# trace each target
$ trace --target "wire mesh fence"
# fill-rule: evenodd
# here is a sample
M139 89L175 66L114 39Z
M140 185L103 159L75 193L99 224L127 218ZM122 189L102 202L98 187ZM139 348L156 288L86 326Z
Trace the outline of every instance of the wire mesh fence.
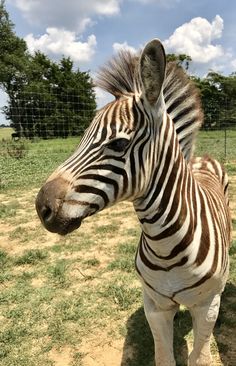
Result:
M96 104L92 94L90 95L84 93L82 89L75 90L63 92L59 92L53 88L48 91L41 90L38 88L31 92L19 92L13 91L9 93L9 98L8 105L3 108L6 117L14 131L12 137L15 139L20 138L24 138L32 140L38 138L44 139L59 138L66 138L70 136L76 136L81 135L95 114Z
M96 111L96 106L93 100L83 99L79 89L78 94L72 93L61 94L37 92L20 94L11 105L4 108L8 126L4 125L0 126L0 189L15 187L19 184L37 184L42 182L52 170L66 159L73 152L80 141L80 137L91 121ZM236 102L235 108L229 107L229 115L227 119L227 110L224 105L224 114L215 118L213 112L211 118L198 134L195 151L195 155L201 155L208 154L224 162L231 161L236 164Z
M236 128L226 128L222 129L201 130L199 133L196 141L195 154L201 156L205 155L210 155L215 158L222 162L226 161L231 160L236 162Z

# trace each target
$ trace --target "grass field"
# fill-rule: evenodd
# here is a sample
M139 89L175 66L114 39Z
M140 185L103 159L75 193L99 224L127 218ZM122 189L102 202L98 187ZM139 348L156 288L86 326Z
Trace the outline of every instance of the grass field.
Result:
M153 366L153 349L152 338L144 314L142 304L141 287L134 270L134 256L140 232L139 226L130 204L123 203L86 220L80 230L66 237L62 237L46 232L40 224L34 209L34 201L39 187L49 173L73 151L78 141L74 138L65 140L39 141L33 143L25 142L25 150L22 158L10 157L4 144L0 142L0 310L0 366L119 366ZM216 325L212 342L212 352L214 356L214 366L236 366L236 345L234 340L236 324L236 202L236 134L228 136L228 154L225 162L230 175L230 194L233 217L234 239L231 251L231 266L230 277L223 296L220 315ZM191 321L187 311L183 307L175 321L175 351L178 366L187 366L187 349L192 347ZM222 150L222 135L217 132L211 134L202 132L196 150L197 154L208 153L224 161L224 147Z

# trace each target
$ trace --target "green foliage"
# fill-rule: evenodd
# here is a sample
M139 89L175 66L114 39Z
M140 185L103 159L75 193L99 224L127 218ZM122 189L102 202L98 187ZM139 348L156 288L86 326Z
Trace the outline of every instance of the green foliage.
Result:
M10 100L8 106L4 109L7 119L11 120L11 125L19 135L31 139L37 137L48 139L54 137L61 137L65 138L69 136L81 135L87 127L94 115L96 107L95 96L92 86L92 82L88 73L73 69L73 62L68 58L63 58L58 64L52 61L42 53L38 52L33 56L29 56L27 71L24 77L24 81L21 80L16 86L16 88L11 90L9 94Z
M202 79L198 77L192 77L192 79L196 85L200 90L202 104L204 112L204 128L207 129L218 128L216 129L227 128L236 128L236 74L234 73L228 76L224 76L215 72L210 72L207 77Z
M5 2L2 0L0 2L0 87L4 89L7 92L15 83L19 77L19 73L23 72L26 63L27 55L27 51L26 42L22 39L16 36L14 32L14 25L11 21L5 7Z
M74 71L73 64L70 58L62 58L59 63L51 61L47 56L37 51L33 56L29 54L25 41L14 34L14 25L10 20L3 0L0 3L0 87L4 89L8 95L9 99L8 105L4 108L4 112L12 127L19 136L31 139L37 137L47 139L53 137L64 137L73 136L82 134L90 122L94 115L96 107L95 96L91 79L88 72L82 72L78 69Z
M182 67L186 70L190 69L189 68L189 65L192 60L191 57L185 54L181 54L177 55L173 54L167 54L166 56L167 62L176 62L177 64L178 65Z
M236 128L236 72L228 76L225 76L216 72L210 71L206 77L202 78L195 76L191 76L190 78L196 85L200 92L201 100L204 113L204 123L203 128L207 130L209 129ZM187 71L192 60L190 56L183 54L178 55L172 54L167 54L167 62L174 62L181 67L182 67Z

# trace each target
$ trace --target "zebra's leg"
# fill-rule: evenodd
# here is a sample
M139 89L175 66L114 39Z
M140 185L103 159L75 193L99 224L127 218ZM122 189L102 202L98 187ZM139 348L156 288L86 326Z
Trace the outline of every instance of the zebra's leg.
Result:
M145 314L152 332L154 340L155 348L155 362L156 366L175 366L176 364L174 357L173 346L173 320L176 313L178 309L177 305L170 309L164 310L158 307L158 306L148 294L144 292L144 306Z
M193 324L194 342L193 349L190 355L189 360L189 366L211 366L211 361L210 342L213 329L218 316L220 304L220 299L221 295L219 294L209 299L207 304L196 306L190 309L191 317L192 315Z

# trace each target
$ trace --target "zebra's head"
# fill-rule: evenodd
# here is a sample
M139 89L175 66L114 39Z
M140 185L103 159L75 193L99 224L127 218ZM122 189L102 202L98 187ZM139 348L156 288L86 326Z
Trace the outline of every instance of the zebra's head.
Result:
M85 133L75 153L52 174L39 192L36 201L36 208L41 221L49 231L61 234L66 234L78 228L83 219L119 201L140 199L148 184L149 174L148 169L156 153L155 141L158 125L162 120L165 112L163 95L162 91L165 74L166 59L163 47L159 40L155 39L147 44L139 56L135 57L126 52L122 53L100 72L100 85L111 92L116 96L116 100L98 111L94 119Z

